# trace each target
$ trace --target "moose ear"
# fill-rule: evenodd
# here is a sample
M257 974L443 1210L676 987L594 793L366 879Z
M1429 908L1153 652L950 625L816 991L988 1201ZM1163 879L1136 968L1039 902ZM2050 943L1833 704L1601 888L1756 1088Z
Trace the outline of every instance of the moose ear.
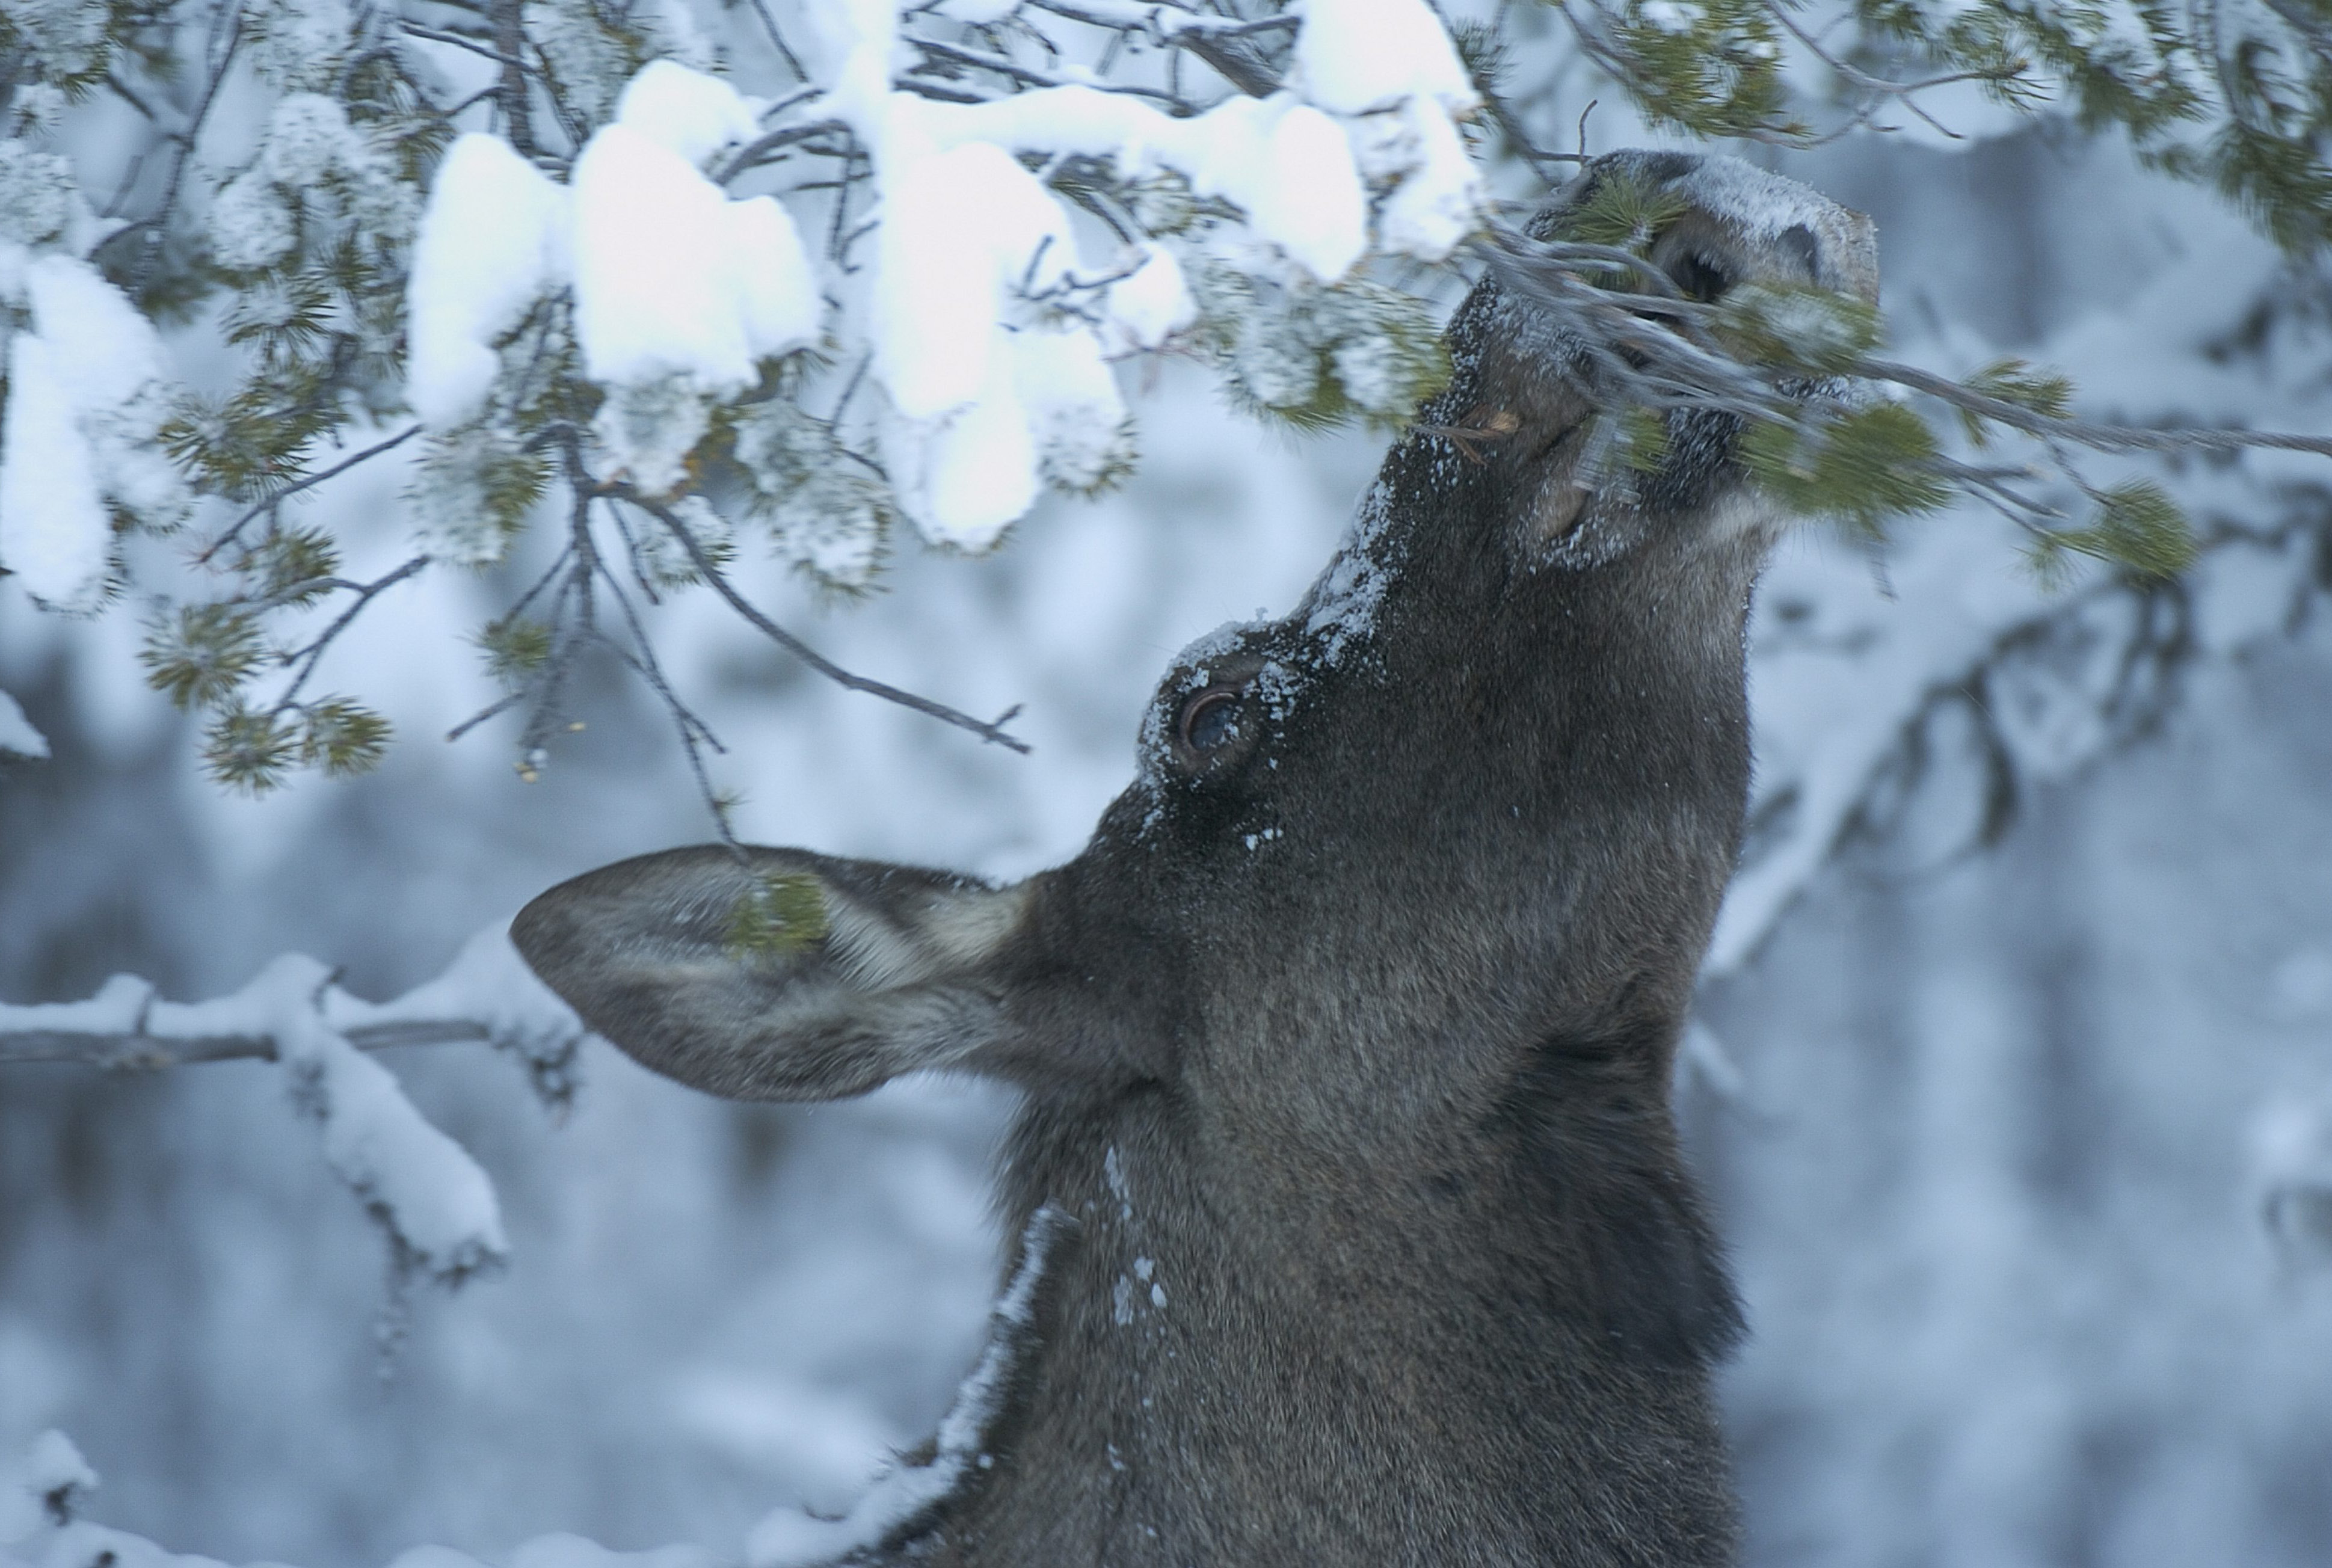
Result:
M723 1098L816 1100L857 1095L914 1068L972 1067L1002 1028L998 957L1021 925L1028 884L1002 889L945 874L785 850L702 846L618 862L559 885L532 901L513 922L511 937L529 965L597 1032L649 1067Z

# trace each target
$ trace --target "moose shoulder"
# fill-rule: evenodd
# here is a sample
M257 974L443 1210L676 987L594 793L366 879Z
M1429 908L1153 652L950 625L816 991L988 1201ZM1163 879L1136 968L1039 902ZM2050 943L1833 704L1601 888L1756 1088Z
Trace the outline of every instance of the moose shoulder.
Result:
M855 1562L1012 1564L1713 1564L1731 1558L1735 1517L1709 1377L1739 1328L1734 1296L1677 1152L1666 1085L1695 976L1738 845L1749 764L1742 647L1747 600L1779 523L1743 476L1724 416L1674 415L1658 470L1588 484L1592 380L1532 306L1489 281L1451 325L1454 382L1390 454L1347 542L1294 614L1220 632L1181 655L1144 722L1138 775L1074 861L1011 887L790 850L686 849L607 866L538 898L513 928L526 959L599 1032L652 1067L723 1096L807 1100L855 1094L918 1067L995 1074L1025 1092L999 1181L1017 1242L994 1342L933 1446L824 1546ZM1652 256L1703 297L1749 278L1873 292L1876 253L1868 222L1791 184L1722 159L1624 153L1590 165L1566 200L1626 178L1678 198ZM773 885L808 895L800 943L740 947L735 913Z

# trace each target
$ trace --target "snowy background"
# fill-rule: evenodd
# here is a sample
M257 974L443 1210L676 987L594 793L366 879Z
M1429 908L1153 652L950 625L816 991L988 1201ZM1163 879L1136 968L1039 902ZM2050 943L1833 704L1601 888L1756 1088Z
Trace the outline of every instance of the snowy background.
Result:
M1759 607L1759 828L1720 933L1679 1101L1742 1275L1754 1334L1726 1379L1754 1564L2279 1564L2332 1561L2332 634L2323 611L2332 473L2257 457L2174 477L2215 545L2187 585L2144 597L2096 578L2043 596L1992 522L1958 512L1910 529L1883 563L1818 530L1785 545ZM594 1044L563 1123L505 1053L445 1044L382 1053L429 1120L471 1151L498 1191L509 1263L456 1293L385 1284L384 1250L272 1066L236 1061L140 1076L58 1065L0 1067L0 1456L62 1428L105 1477L91 1514L185 1553L365 1568L430 1542L502 1563L520 1542L563 1529L626 1550L688 1541L730 1561L770 1507L845 1506L890 1449L924 1435L977 1350L996 1276L984 1171L1008 1101L977 1085L911 1081L848 1105L736 1108L679 1091ZM528 785L491 729L452 747L431 739L493 695L464 638L522 578L423 578L339 649L404 736L377 776L243 800L201 779L182 722L140 677L134 617L59 621L0 581L0 676L53 755L0 766L0 999L79 999L125 970L186 1000L233 991L287 950L313 955L366 999L416 985L545 884L616 856L705 837L702 811L660 712L612 669L592 672L588 725ZM1174 648L1227 619L1286 608L1327 556L1378 454L1362 436L1295 443L1232 415L1195 373L1129 377L1145 464L1132 486L1094 504L1047 500L991 558L903 550L880 598L836 607L773 562L741 561L740 582L842 663L980 714L1024 703L1027 759L816 680L702 598L675 601L656 628L668 664L728 741L743 837L1011 876L1071 856L1130 771L1136 717ZM1986 138L1864 139L1771 161L1878 218L1897 353L1957 373L2011 351L2069 369L2093 414L2327 428L2322 292L2221 206L2058 126L2013 129ZM400 550L399 472L381 468L331 493L351 550ZM1647 139L1605 103L1597 144ZM1591 89L1558 78L1549 99L1573 117Z

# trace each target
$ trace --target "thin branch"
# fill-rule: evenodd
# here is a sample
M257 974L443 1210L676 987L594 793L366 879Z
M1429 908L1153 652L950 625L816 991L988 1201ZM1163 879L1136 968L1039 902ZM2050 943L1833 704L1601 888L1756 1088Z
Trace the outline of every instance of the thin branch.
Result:
M398 445L422 432L423 427L418 422L393 436L352 455L329 468L306 476L270 494L266 499L253 504L195 558L196 565L206 564L219 550L234 540L251 521L280 506L290 496L310 489Z
M801 62L785 41L765 0L751 0L753 8L771 43L797 80L807 82L810 79Z
M356 599L315 639L305 647L284 656L284 663L301 663L297 674L271 709L271 716L279 715L294 706L299 693L311 677L330 645L379 594L424 569L433 558L424 553L410 559L386 575L358 588Z
M1121 32L1138 32L1162 44L1194 37L1242 38L1276 31L1291 31L1302 26L1302 16L1294 13L1280 13L1255 19L1209 16L1172 5L1131 4L1124 0L1029 0L1037 8L1078 22Z
M202 1062L277 1057L276 1036L260 1024L280 999L269 970L263 970L239 993L205 1003L174 1003L158 999L149 981L117 975L88 999L65 1003L0 1006L0 1066L64 1061L110 1070L153 1070ZM586 1032L579 1019L530 974L509 945L472 942L444 972L386 1002L369 1003L327 982L309 1003L316 1020L361 1050L410 1046L474 1041L514 1048L535 1069L563 1066ZM479 998L491 997L494 1005L481 1009Z
M407 21L399 24L404 34L460 48L499 63L506 71L540 76L540 70L516 54L505 53L502 49L463 34L429 27Z
M693 776L722 839L733 850L741 849L729 819L727 805L714 789L701 751L702 744L725 755L726 749L708 725L679 699L664 675L645 628L618 582L602 564L601 570L625 619L638 656L618 647L615 651L647 682L672 716Z
M1953 140L1966 140L1964 134L1951 129L1913 100L1913 94L1964 81L1999 81L1997 72L1971 70L1947 73L1907 83L1870 75L1834 54L1797 23L1784 5L1767 0L1765 10L1822 63L1870 97L1856 111L1849 126L1870 124L1878 102L1895 100L1940 134Z
M837 120L828 120L783 129L767 133L740 149L726 166L713 177L716 183L725 184L759 164L772 152L831 133L840 132L847 136L849 128L846 122ZM847 150L836 156L850 156ZM855 150L855 141L846 145Z
M138 225L148 229L148 243L136 272L137 292L142 291L161 252L161 242L177 203L188 162L241 43L242 11L238 7L230 14L224 48L186 129L169 137L175 148L171 167L155 210Z
M1941 376L1893 361L1864 359L1852 366L1851 374L1905 386L2039 438L2052 438L2106 452L2241 451L2250 449L2288 450L2332 456L2332 436L2309 436L2292 434L2189 426L2152 427L2098 424L2055 417L1974 391Z
M444 737L447 743L457 741L473 729L516 705L524 700L525 693L521 691L507 693L449 730Z
M272 1037L232 1032L176 1037L119 1031L32 1030L14 1032L0 1028L0 1066L47 1062L73 1062L103 1069L152 1071L205 1062L236 1059L274 1059L277 1048ZM370 1051L403 1046L465 1042L483 1043L492 1039L492 1031L481 1021L451 1018L438 1021L421 1020L358 1027L343 1036L358 1049Z
M1008 76L1028 86L1047 88L1075 85L1093 88L1098 91L1155 100L1185 108L1179 98L1167 91L1127 83L1107 83L1023 65L1000 54L985 53L936 40L911 36L903 43L951 63Z
M652 515L674 535L706 582L745 620L812 669L845 688L882 698L975 733L985 740L1027 755L1031 748L1001 728L1018 711L1017 707L994 722L984 722L922 696L854 674L825 658L804 642L767 617L735 589L683 522L665 506L620 483L607 490Z

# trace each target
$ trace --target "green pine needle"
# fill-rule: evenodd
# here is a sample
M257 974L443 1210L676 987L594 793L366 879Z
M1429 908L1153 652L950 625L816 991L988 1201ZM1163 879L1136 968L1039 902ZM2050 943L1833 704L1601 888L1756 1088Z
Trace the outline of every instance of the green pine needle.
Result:
M1718 303L1714 330L1739 357L1753 363L1785 366L1820 375L1847 374L1880 339L1880 318L1876 305L1855 297L1810 286L1752 281L1732 289Z
M552 649L552 630L547 624L515 615L491 620L473 639L484 654L489 673L497 680L511 686L519 684L548 661Z
M235 707L220 713L206 729L202 754L206 769L216 782L253 796L280 786L292 765L300 744L290 724L280 716Z
M320 766L329 777L349 777L370 770L381 760L391 733L387 720L348 699L330 697L308 705L303 712L304 730L300 741L300 760L305 766Z
M2057 420L2069 417L2074 387L2069 379L2056 371L2035 368L2023 359L2008 357L1985 367L1970 377L1964 385L1977 393ZM1960 409L1960 416L1971 444L1980 448L1988 444L1990 423L1974 410Z
M1610 246L1645 254L1659 234L1690 210L1685 197L1669 188L1646 186L1621 174L1602 177L1586 198L1560 215L1558 237L1578 243Z
M727 932L727 947L739 957L791 957L827 937L829 930L822 887L816 876L803 873L758 875L752 887L741 895L732 911Z
M2141 579L2168 579L2191 567L2198 551L2193 529L2184 512L2156 482L2138 479L2111 487L2097 494L2098 512L2087 526L2050 531L2036 550L2033 563L2046 579L2061 572L2061 551L2075 552L2121 567Z
M1840 415L1810 430L1773 422L1754 425L1741 438L1742 457L1756 478L1789 509L1806 514L1832 517L1866 534L1880 537L1892 519L1939 510L1950 501L1951 489L1933 470L1938 449L1933 432L1914 411L1899 404L1883 403Z
M179 606L150 622L139 657L148 669L148 682L182 710L214 707L230 700L260 664L266 651L256 619L248 609L229 602Z

